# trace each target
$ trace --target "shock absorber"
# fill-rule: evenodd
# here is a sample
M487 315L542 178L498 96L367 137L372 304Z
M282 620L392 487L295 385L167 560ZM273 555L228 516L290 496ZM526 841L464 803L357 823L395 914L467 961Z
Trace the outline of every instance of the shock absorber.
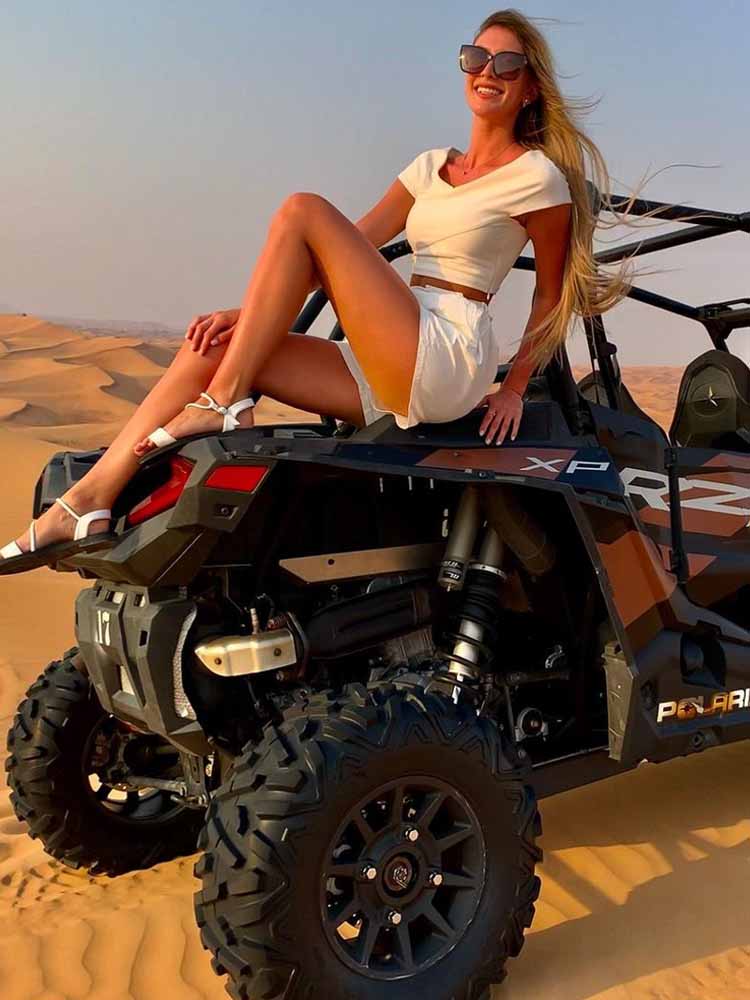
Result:
M460 681L478 682L490 665L498 634L501 591L506 575L501 568L503 557L503 543L494 528L488 526L485 531L477 560L469 563L463 588L463 600L455 628L447 632L446 639L452 650L447 654L448 670Z
M480 525L480 510L478 492L476 486L467 486L462 493L447 543L444 557L441 563L438 578L439 585L448 591L461 590L464 586L468 565L472 555Z

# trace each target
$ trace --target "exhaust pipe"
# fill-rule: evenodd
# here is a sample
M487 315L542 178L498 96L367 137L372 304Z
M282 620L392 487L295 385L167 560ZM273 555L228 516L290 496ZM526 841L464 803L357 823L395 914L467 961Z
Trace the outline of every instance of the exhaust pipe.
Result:
M556 556L555 548L543 528L526 509L515 490L504 487L485 487L481 492L485 515L489 523L531 575L542 576L555 566Z
M281 627L246 635L223 635L200 644L194 648L195 655L207 669L218 676L233 677L252 675L296 665L299 659L293 633L288 627Z
M431 588L420 582L409 582L344 600L313 614L303 630L293 614L287 612L264 630L240 635L224 635L209 639L194 648L195 655L210 672L223 677L249 676L305 664L307 658L334 659L364 651L393 638L408 634L431 623L433 615Z

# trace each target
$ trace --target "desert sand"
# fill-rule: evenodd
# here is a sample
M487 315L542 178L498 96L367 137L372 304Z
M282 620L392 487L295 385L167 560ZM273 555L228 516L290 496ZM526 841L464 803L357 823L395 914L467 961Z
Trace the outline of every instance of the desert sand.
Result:
M560 795L543 802L545 860L541 869L543 888L535 922L521 958L511 963L509 980L494 992L494 1000L750 1000L750 781L750 746L738 745L660 766L647 765L610 781ZM6 1000L218 1000L226 994L201 947L192 914L193 858L161 865L152 870L116 879L93 879L49 859L15 819L5 787L0 790L0 995ZM0 457L8 485L0 510L0 544L18 535L29 518L34 484L45 462L56 450L105 446L172 357L179 342L88 335L30 317L0 316ZM46 664L73 644L73 600L84 582L74 574L56 574L45 568L0 580L0 728L5 733L21 695ZM674 368L626 369L625 377L638 402L664 424L668 424L680 371ZM266 400L258 410L259 419L281 420L299 415Z

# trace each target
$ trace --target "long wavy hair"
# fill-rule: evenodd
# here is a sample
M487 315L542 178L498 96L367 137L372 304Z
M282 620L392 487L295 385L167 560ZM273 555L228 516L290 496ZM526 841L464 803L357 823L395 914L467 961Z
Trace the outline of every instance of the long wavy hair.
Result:
M588 317L606 312L627 296L636 275L660 273L656 270L636 270L633 265L634 254L625 257L615 273L602 272L594 257L593 239L596 228L610 229L618 225L637 226L663 211L661 207L639 216L637 223L627 217L645 182L645 177L620 211L613 207L610 177L602 153L576 122L598 104L598 99L564 97L557 82L554 59L548 43L536 26L517 10L510 8L494 12L484 20L474 36L474 42L489 27L501 26L511 30L517 37L527 58L527 68L537 86L538 96L519 111L515 124L515 140L526 148L540 148L566 176L572 200L570 244L566 260L560 299L542 321L528 331L530 342L528 357L539 369L562 350L575 317ZM612 214L614 221L606 222L599 219L587 185L585 155L589 158L591 180L600 193L600 209Z

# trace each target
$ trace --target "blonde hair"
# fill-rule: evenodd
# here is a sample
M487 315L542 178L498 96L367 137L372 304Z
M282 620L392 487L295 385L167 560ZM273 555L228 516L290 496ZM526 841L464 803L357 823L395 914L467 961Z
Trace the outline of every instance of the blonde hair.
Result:
M626 217L644 185L640 183L620 211L612 207L610 177L603 157L596 145L576 123L576 119L596 106L597 100L563 97L556 79L554 59L547 41L531 21L517 10L511 8L497 11L486 18L474 36L474 42L488 28L499 26L509 29L516 35L528 60L527 67L538 89L538 96L519 111L514 128L516 140L525 148L540 148L566 176L572 200L571 233L560 298L542 321L527 332L531 340L528 357L539 369L562 350L574 317L588 317L604 313L626 297L636 275L660 273L656 270L636 271L631 263L636 252L624 258L619 269L612 274L600 271L592 249L595 228L610 229L618 225L635 226L665 210L661 207L642 214L637 223ZM586 176L584 153L588 154L593 182L600 194L600 209L612 213L615 221L602 223L592 203ZM679 217L669 221L688 221Z

